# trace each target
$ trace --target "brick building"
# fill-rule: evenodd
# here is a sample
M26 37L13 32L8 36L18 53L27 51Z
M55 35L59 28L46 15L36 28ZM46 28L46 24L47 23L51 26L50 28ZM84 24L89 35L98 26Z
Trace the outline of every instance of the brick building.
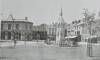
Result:
M52 23L53 24L48 25L47 30L47 34L49 39L52 40L56 40L56 24Z
M32 39L35 40L47 40L47 25L46 24L43 24L39 25L33 26L32 31Z
M13 15L9 15L9 16L6 20L2 20L1 23L1 40L14 40L12 39L21 40L26 40L24 39L29 40L31 39L32 28L33 24L34 23L27 21L27 17L24 18L26 19L17 19L13 18Z

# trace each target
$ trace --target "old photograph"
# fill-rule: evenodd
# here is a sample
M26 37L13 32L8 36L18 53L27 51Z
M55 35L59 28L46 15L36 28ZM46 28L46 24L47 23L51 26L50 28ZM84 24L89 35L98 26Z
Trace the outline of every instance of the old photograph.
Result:
M100 0L0 0L0 60L100 60L100 6Z

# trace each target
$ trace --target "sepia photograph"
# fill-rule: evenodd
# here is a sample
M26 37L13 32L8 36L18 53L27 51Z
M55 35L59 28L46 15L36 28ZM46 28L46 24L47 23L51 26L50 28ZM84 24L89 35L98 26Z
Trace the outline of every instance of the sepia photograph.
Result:
M100 60L100 6L100 0L0 0L0 60Z

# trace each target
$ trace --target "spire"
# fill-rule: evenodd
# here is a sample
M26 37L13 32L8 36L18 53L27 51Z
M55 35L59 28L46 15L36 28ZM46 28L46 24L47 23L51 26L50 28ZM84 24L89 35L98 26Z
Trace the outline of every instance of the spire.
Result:
M63 16L62 7L61 8L60 16Z
M63 15L62 8L61 6L61 10L59 16L57 23L59 24L63 24L64 22Z

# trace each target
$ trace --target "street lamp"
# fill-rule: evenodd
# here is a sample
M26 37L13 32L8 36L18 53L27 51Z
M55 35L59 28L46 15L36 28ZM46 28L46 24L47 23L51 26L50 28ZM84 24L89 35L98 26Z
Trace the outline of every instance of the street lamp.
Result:
M92 51L92 44L91 33L92 33L91 30L91 22L90 20L90 25L89 23L90 27L89 25L90 31L89 29L90 38L88 41L87 50L88 55L89 55L91 58L93 54Z
M24 41L25 43L24 42L25 46L26 48L26 41L28 37L26 36L28 35L27 32L28 27L27 24L27 17L25 17L26 23L25 24L26 28L25 33L25 39Z
M4 15L3 13L0 13L0 39L1 41L1 36L2 24L1 23L3 22L1 22L4 18L3 14Z
M13 32L13 36L14 48L16 45L15 35L15 31L14 26L15 28L14 20L15 20L11 14L11 16L13 21L12 25L13 24L12 30Z

